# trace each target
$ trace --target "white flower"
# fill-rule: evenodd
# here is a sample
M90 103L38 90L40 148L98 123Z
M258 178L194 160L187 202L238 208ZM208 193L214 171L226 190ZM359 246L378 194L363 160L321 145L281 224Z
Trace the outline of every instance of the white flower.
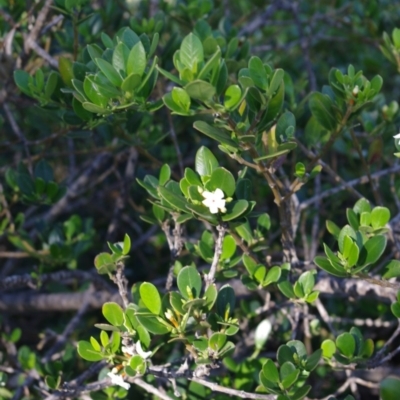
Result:
M137 342L136 343L136 351L139 356L143 359L147 359L152 353L151 351L145 352L142 348L140 341L139 341Z
M400 133L397 134L392 137L396 140L398 140L397 143L399 146L400 144Z
M134 349L135 348L131 347L122 346L122 352L125 354L134 355L135 353Z
M226 211L225 205L226 201L224 198L224 194L222 190L218 188L214 192L204 191L202 192L202 196L206 199L201 202L210 209L210 213L215 214L219 212L225 213Z
M130 388L130 384L124 381L123 377L112 372L109 372L107 375L110 377L113 385L117 385L122 387L127 390Z
M354 96L358 96L357 95L359 92L359 87L357 84L353 89L352 93Z

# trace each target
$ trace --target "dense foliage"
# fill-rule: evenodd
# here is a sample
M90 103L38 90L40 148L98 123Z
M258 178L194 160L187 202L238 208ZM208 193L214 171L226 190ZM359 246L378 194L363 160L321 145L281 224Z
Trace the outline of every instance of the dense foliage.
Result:
M84 0L0 1L0 96L2 137L0 159L0 398L24 399L119 398L203 399L241 398L290 400L313 399L397 399L400 386L398 355L400 348L400 251L399 126L400 8L392 1L244 1L192 0L182 1Z

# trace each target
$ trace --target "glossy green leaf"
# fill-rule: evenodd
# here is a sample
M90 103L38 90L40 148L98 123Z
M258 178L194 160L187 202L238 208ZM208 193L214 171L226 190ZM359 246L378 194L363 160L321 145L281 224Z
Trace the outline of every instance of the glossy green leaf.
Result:
M210 179L207 183L206 188L210 191L214 191L219 188L223 191L226 197L232 197L235 191L235 179L230 171L222 167L217 167L219 168L214 169L211 175Z
M393 314L396 318L400 319L400 303L396 302L392 304L391 305L391 310Z
M210 176L215 169L218 168L219 164L216 158L210 150L206 147L203 146L199 148L196 154L195 161L195 169L197 173L201 176Z
M222 220L225 221L230 221L244 214L247 210L249 206L249 203L245 200L237 200L239 201L232 202L227 204L227 212L226 214L222 214Z
M314 116L321 126L330 131L332 131L337 127L337 122L334 116L332 100L327 95L317 92L312 93L309 99L309 105L312 115Z
M129 55L130 52L128 47L122 42L120 42L116 47L114 50L112 58L112 64L113 66L116 70L123 78L127 75L126 72L126 66Z
M186 112L188 112L190 108L191 101L187 91L184 89L176 87L174 87L171 92L172 100L182 109Z
M127 75L134 74L138 75L141 77L145 71L147 62L146 54L145 50L141 41L140 41L134 45L130 51L128 56L127 61L126 69Z
M269 269L264 281L263 286L266 286L272 283L274 283L278 282L281 276L281 268L277 266L273 266L273 267Z
M132 92L136 91L141 84L142 80L139 74L132 73L124 79L121 85L121 89L126 92Z
M208 102L212 100L216 92L216 88L209 83L201 80L194 80L186 85L184 89L190 97L190 98L204 102Z
M305 369L308 371L313 371L317 366L320 360L323 353L323 349L319 349L314 352L308 357L306 362Z
M389 222L390 218L390 212L388 208L384 207L377 206L372 210L371 215L371 224L374 229L377 229L385 227L385 225Z
M90 342L86 341L79 341L78 343L77 350L79 355L85 360L94 362L102 360L103 358L102 354L94 350L94 349Z
M224 260L231 259L234 255L236 251L236 243L232 236L230 235L225 235L222 246L222 252L220 258L220 260Z
M199 131L209 137L223 144L236 148L237 146L236 142L231 139L230 135L227 134L227 133L220 129L210 125L207 122L203 121L196 121L193 125L195 129Z
M256 86L265 91L267 90L268 86L268 80L265 68L260 58L256 57L251 57L250 61L249 62L249 70L250 78L252 79Z
M329 339L327 339L323 341L321 345L322 353L323 357L330 358L332 358L336 351L336 347L335 342Z
M206 305L209 311L210 310L211 310L217 298L218 292L215 284L213 284L209 286L205 292L204 296L206 300Z
M262 371L265 377L270 381L274 383L278 383L280 380L279 373L277 368L275 364L271 359L267 359L265 363L264 363L262 367Z
M389 376L384 379L380 384L380 398L383 400L398 400L399 395L400 391L400 378L393 376Z
M172 326L168 327L166 323L162 323L160 317L157 317L156 315L139 311L136 315L137 318L139 322L145 329L154 334L158 334L160 335L165 334L171 331L172 330Z
M199 298L202 285L201 277L199 273L194 266L187 266L182 268L179 273L177 277L177 285L182 295L186 299Z
M213 333L209 340L209 347L215 351L217 351L217 352L224 346L227 341L227 337L225 334L219 333Z
M161 311L161 298L157 289L153 284L148 282L143 282L140 286L139 290L141 299L146 307L154 314L159 315Z
M384 273L382 277L385 279L389 279L395 277L399 277L400 275L400 261L398 260L392 260L384 266Z
M361 250L358 265L361 267L365 267L378 261L381 256L386 248L387 240L385 236L378 235L369 239L364 243L364 247Z
M332 275L339 277L347 277L347 273L345 272L344 267L342 272L333 267L329 260L325 257L321 256L316 256L314 259L314 263L319 267L327 272Z
M339 351L345 356L348 358L352 358L354 355L356 347L356 345L354 337L349 333L345 332L337 337L336 340L336 346Z
M161 168L160 170L159 177L159 183L162 187L163 186L170 180L171 174L171 169L169 165L168 164L164 164Z
M168 187L159 186L157 190L161 197L170 205L175 209L182 211L187 211L187 206L188 204L186 200L183 196L179 195L178 195L167 188Z
M224 101L224 105L227 109L231 111L235 109L238 106L242 96L242 92L239 86L237 85L230 85L225 92Z
M122 254L125 255L126 255L130 252L131 244L131 240L129 236L130 235L125 234L123 244Z
M273 95L280 86L283 80L284 76L285 73L283 69L278 68L278 69L275 70L270 82L268 90L268 95L271 96Z
M233 288L228 284L221 287L218 293L216 304L217 312L221 317L225 319L225 316L229 315L234 312L235 302L235 294Z
M115 86L120 87L122 83L122 79L120 75L117 71L110 63L105 60L101 58L96 58L95 61L97 65L99 68L110 82Z
M290 400L301 400L307 396L311 389L312 388L311 385L306 385L302 387L301 387L294 392L295 393L290 396Z
M124 313L120 305L116 303L112 302L107 302L103 304L102 308L102 312L104 316L109 323L114 326L119 326L123 325L124 321Z
M198 68L198 64L204 60L203 46L200 40L197 36L191 33L183 39L180 49L179 57L181 62L185 66L194 73L200 72L196 69Z

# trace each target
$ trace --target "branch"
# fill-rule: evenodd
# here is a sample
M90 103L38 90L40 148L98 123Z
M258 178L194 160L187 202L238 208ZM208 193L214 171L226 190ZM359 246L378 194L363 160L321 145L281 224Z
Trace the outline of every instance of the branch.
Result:
M205 287L206 291L208 287L214 283L215 279L215 275L217 271L218 264L222 253L222 248L224 236L227 229L226 225L222 223L221 223L217 226L218 236L215 245L214 255L213 259L209 273L204 275Z

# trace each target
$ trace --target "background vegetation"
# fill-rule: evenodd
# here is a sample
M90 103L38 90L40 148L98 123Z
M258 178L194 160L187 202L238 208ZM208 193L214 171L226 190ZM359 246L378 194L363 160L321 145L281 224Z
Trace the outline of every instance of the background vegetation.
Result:
M400 10L395 1L224 1L0 0L0 266L0 398L25 399L94 398L180 398L331 399L397 399L400 386L398 360L400 327L399 264L399 163L394 153L400 151L398 102L400 81ZM214 214L203 203L204 191L212 193L221 187L227 207ZM107 374L111 371L132 384L127 391Z

